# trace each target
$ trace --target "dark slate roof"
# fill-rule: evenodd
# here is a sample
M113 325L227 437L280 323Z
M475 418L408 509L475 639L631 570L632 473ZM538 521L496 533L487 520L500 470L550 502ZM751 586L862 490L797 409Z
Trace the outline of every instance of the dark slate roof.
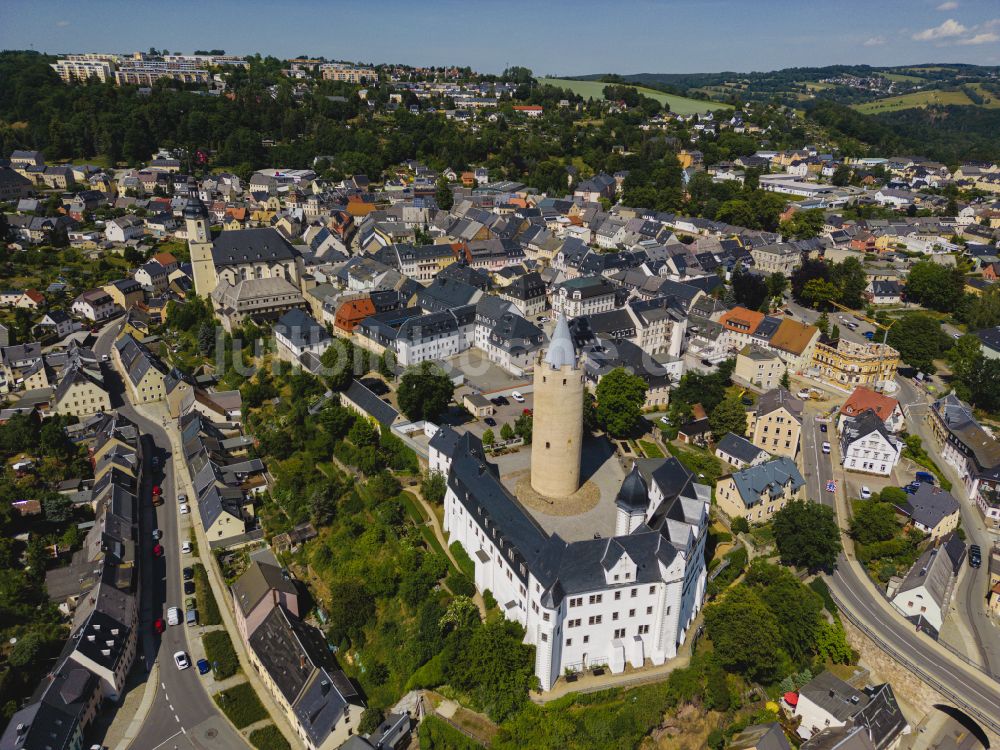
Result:
M802 417L803 401L782 388L777 388L763 394L758 401L757 410L757 414L763 416L783 407L800 421Z
M764 451L744 437L729 432L719 441L716 447L716 449L745 463L751 463Z
M997 327L981 330L974 333L980 340L983 347L990 349L996 352L1000 352L1000 326Z
M730 750L791 750L791 747L779 723L775 722L753 725L744 729L734 737L728 746Z
M427 312L438 312L469 304L476 300L481 293L476 287L461 281L439 277L433 283L418 293L417 298L417 304Z
M385 402L355 378L344 392L346 397L382 425L389 428L399 416L399 412L390 404Z
M847 446L876 432L880 434L889 444L895 445L896 440L888 431L882 419L871 409L867 409L853 418L845 419L841 437L841 447L845 452Z
M789 496L806 484L794 461L783 456L760 465L745 468L732 475L735 485L745 506L749 508L761 503L763 495L772 498Z
M616 505L627 512L645 511L649 504L649 489L639 469L638 464L633 463L633 467L623 481L616 498Z
M78 724L72 716L54 706L39 701L31 704L13 714L9 723L0 740L0 750L69 750L76 746L75 741L79 730ZM22 731L18 732L20 726Z
M300 348L325 342L331 338L325 327L318 322L311 316L297 308L284 313L274 325L274 332L281 335L292 342L293 346Z
M222 232L213 242L212 253L214 263L218 267L237 265L248 263L283 261L293 259L298 256L298 252L279 232L272 228L253 228L255 229L235 230Z
M819 707L834 717L838 721L845 722L868 703L869 697L829 672L822 672L800 688L799 693L808 698Z
M922 482L915 493L907 496L907 501L898 508L914 521L928 528L934 529L943 519L959 510L959 503L950 492L934 485Z

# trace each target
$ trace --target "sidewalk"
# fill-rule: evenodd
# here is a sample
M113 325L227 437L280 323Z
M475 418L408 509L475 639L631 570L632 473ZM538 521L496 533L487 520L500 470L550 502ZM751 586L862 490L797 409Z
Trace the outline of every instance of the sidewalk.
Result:
M203 551L209 551L205 567L226 630L229 634L242 669L274 723L293 747L299 746L300 740L286 719L285 714L261 680L257 672L250 663L246 645L239 636L230 607L232 599L215 562L211 555L208 540L200 523L194 522L199 516L197 495L194 491L188 471L180 468L184 455L176 426L161 403L151 405L134 405L136 410L155 423L162 424L170 442L177 489L188 495L191 512L187 517L191 526L195 531L200 556ZM183 539L186 528L182 523L180 532ZM198 641L199 648L203 650L199 636Z

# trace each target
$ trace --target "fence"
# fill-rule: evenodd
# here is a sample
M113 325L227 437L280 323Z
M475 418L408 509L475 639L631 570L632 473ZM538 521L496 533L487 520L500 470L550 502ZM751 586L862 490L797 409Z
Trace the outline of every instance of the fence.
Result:
M843 614L878 647L889 656L964 711L987 727L995 734L1000 735L1000 722L982 712L964 700L905 656L892 647L877 634L860 621L831 590L830 594L839 611Z

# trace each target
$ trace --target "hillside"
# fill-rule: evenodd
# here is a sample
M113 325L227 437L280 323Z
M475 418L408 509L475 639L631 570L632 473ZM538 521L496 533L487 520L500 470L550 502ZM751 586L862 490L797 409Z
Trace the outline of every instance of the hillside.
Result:
M691 114L701 114L720 109L730 108L730 105L715 101L699 100L663 92L641 86L630 86L641 94L669 106L671 112L684 115ZM540 82L567 89L585 98L591 98L599 100L604 98L603 89L609 84L595 80L581 80L558 78L540 78Z

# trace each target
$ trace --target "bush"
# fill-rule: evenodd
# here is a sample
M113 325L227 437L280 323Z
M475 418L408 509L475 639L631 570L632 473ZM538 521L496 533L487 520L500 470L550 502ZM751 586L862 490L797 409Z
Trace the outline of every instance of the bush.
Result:
M483 597L487 610L495 609L498 605L496 600L492 593L489 589L483 590Z
M368 707L363 711L358 728L358 733L367 735L377 730L384 719L384 715L381 709L374 707Z
M239 730L269 717L267 713L253 689L247 681L213 696L216 703L219 707Z
M470 581L475 579L475 567L473 562L460 543L456 541L451 544L449 548L461 571Z
M453 593L458 595L471 597L475 595L475 587L471 580L463 574L458 574L452 573L447 579L447 584Z
M196 586L196 600L199 613L199 623L206 626L222 624L221 615L207 576L207 572L203 564L197 563L193 565L194 579Z
M817 577L807 584L812 590L820 596L823 601L825 609L830 613L836 617L838 610L830 592L829 588L826 582L823 578Z
M221 680L235 675L239 669L239 661L228 633L224 630L217 630L206 633L202 638L207 660L212 663L215 678Z
M749 533L749 523L744 517L737 517L732 520L731 527L733 534L745 533Z
M258 750L291 750L289 743L278 729L273 725L268 725L252 731L249 737L250 743Z
M434 716L428 716L419 724L419 744L420 750L478 750L482 747L471 740L441 719Z

